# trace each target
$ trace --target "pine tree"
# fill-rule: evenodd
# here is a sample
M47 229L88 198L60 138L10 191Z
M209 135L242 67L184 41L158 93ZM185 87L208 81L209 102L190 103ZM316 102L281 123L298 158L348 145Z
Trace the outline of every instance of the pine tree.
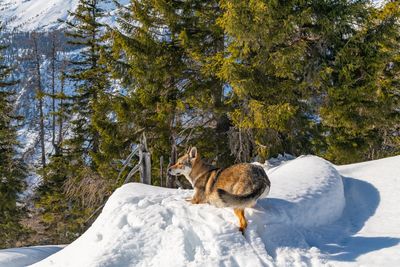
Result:
M16 134L16 119L18 119L14 114L14 104L15 94L7 89L16 82L10 80L10 74L12 70L6 64L4 66L2 54L6 47L0 44L0 200L0 248L4 248L14 246L24 233L24 229L20 223L22 209L18 204L18 194L22 193L25 187L26 166L17 155L16 148L18 145Z
M243 1L229 1L220 1L224 12L218 21L228 36L227 56L221 59L223 65L219 70L219 75L225 79L231 88L231 102L234 108L230 115L235 128L231 136L231 145L237 161L249 161L252 156L259 155L265 157L284 152L298 154L307 147L301 144L307 137L309 129L306 128L310 122L305 115L309 108L305 101L309 98L314 86L312 77L307 75L313 68L313 60L310 56L313 52L314 43L318 40L313 19L313 10L309 1L254 1L250 3Z
M145 131L152 154L153 162L156 162L161 155L168 155L171 148L176 145L180 121L179 114L183 110L180 100L183 96L182 90L179 90L179 86L183 85L184 75L183 51L179 45L178 37L173 30L168 28L167 18L161 11L161 7L150 1L132 1L128 9L123 9L119 20L121 31L114 30L110 33L113 43L113 62L112 67L115 78L121 78L124 86L127 90L126 95L117 97L114 108L117 122L120 126L118 135L127 136L121 140L128 140L132 143L138 143L141 136L141 131ZM129 150L129 142L124 148ZM116 154L114 158L118 159Z
M32 61L34 70L33 75L35 83L34 88L35 86L35 95L37 99L37 104L39 116L38 118L39 130L39 134L41 154L41 162L42 168L46 168L46 159L45 136L45 122L44 105L45 89L43 85L42 79L41 64L42 64L41 53L39 49L39 38L38 33L34 32L32 34Z
M323 123L327 128L327 140L328 148L324 156L338 163L348 163L358 161L374 159L396 153L400 148L398 143L394 140L395 136L394 132L399 126L399 84L400 26L399 21L400 17L400 5L398 1L391 1L381 9L372 8L364 10L367 15L364 21L335 43L337 49L332 63L327 66L326 72L330 74L326 78L327 94L326 104L322 107L321 112Z
M317 116L323 90L320 75L323 71L323 65L329 56L331 40L345 29L349 28L360 18L364 17L362 11L366 9L368 1L300 1L296 0L286 1L267 1L261 0L248 2L224 0L220 2L224 11L219 23L227 34L228 47L226 56L220 60L223 62L218 74L231 86L232 92L231 103L235 109L229 114L236 129L231 137L235 139L231 144L238 161L246 161L256 155L267 157L279 153L288 152L295 155L318 152L322 138L320 124Z
M74 92L67 100L63 92L57 95L63 102L58 116L61 120L59 126L61 130L64 119L68 117L71 130L71 136L67 138L60 137L59 149L58 153L52 156L49 164L44 171L44 180L38 191L40 197L36 205L43 210L42 218L53 239L58 242L69 242L86 228L85 221L92 211L99 206L110 193L110 185L105 178L98 174L98 156L101 142L99 133L95 127L94 117L104 118L104 111L99 108L101 95L104 94L109 85L105 67L100 61L100 49L103 44L103 37L104 27L99 21L103 15L103 11L99 8L101 0L80 0L76 10L70 13L72 19L65 22L67 26L66 35L69 39L68 43L80 51L78 55L68 61L62 80L67 79L74 85Z
M53 146L53 149L55 150L54 154L59 154L58 147L56 140L56 122L57 118L56 103L57 100L56 95L56 82L57 74L56 70L58 58L57 57L57 53L59 49L59 41L57 36L57 32L53 32L51 35L51 41L50 60L51 82L51 98L52 102L51 107L51 118L52 116L51 125L51 133L52 137L51 141Z
M35 205L39 212L40 219L46 230L45 235L45 239L40 241L51 244L69 243L76 239L77 235L82 234L85 229L84 222L90 211L83 208L79 200L68 198L65 192L65 182L75 173L71 171L70 157L64 153L52 155L49 163L44 170L45 174L42 182L36 191L37 198Z
M154 169L152 173L159 173L159 160L161 156L167 159L170 154L173 159L177 146L179 151L187 149L187 144L195 144L204 152L203 156L217 160L217 164L224 165L231 163L227 146L226 135L229 128L229 121L226 116L227 106L224 102L224 83L214 70L218 67L218 59L224 48L224 33L216 23L220 10L218 1L158 1L131 1L129 8L123 7L118 20L120 30L114 29L110 30L109 39L113 44L112 54L104 54L114 77L121 80L126 91L105 101L103 109L113 114L113 121L99 123L99 131L105 135L105 140L109 141L104 154L109 157L108 162L112 163L115 177L118 169L115 159L121 159L123 155L127 155L130 143L138 143L142 130L146 133L152 155ZM111 166L103 168L111 170ZM168 159L163 162L168 165Z
M88 161L91 167L95 168L94 163L91 159L91 153L96 154L99 149L99 135L93 125L92 117L98 102L99 95L105 91L108 86L107 76L104 66L100 62L100 49L102 45L102 38L104 27L98 20L103 16L103 12L99 6L101 1L97 0L81 0L75 12L69 13L75 20L66 22L68 26L66 35L70 38L69 43L74 46L81 49L78 57L69 62L70 68L66 75L67 78L75 82L75 95L72 96L72 102L71 115L78 117L72 121L74 137L68 142L71 150L81 164L85 165Z
M233 162L228 145L228 133L231 123L226 113L232 109L227 101L225 80L218 76L218 71L221 67L221 58L223 58L225 51L225 34L222 28L217 22L222 13L219 1L188 1L182 2L178 1L171 9L168 4L171 1L157 1L162 3L162 12L166 14L168 27L174 30L179 38L179 44L182 48L184 53L185 73L188 73L183 102L186 107L186 116L199 117L204 116L210 119L207 121L184 126L185 131L191 132L191 136L187 139L187 143L195 144L203 153L206 158L210 158L214 160L216 164L223 167Z
M105 46L103 37L105 28L99 21L103 16L103 10L99 7L102 1L96 0L81 0L78 5L76 10L69 14L74 18L66 23L68 27L66 34L69 39L68 43L80 50L78 56L68 62L69 67L65 74L66 78L75 83L75 90L74 94L71 98L71 106L68 114L72 118L71 123L73 136L64 142L66 152L71 159L70 167L72 174L68 183L73 184L85 183L89 181L106 186L103 182L104 178L98 175L97 155L101 152L99 151L101 143L100 135L95 126L95 118L100 118L105 120L105 112L99 108L100 104L100 100L109 88L109 84L107 70L101 61L100 56L100 50ZM78 194L74 196L84 200L86 192L79 192L72 190ZM99 196L101 202L105 196Z

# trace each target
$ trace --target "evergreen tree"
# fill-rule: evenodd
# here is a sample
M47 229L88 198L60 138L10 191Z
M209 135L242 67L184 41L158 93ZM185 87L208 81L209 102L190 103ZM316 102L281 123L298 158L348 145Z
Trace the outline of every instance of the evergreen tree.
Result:
M39 134L41 153L41 162L42 168L46 168L46 159L45 136L45 122L44 105L45 89L43 85L42 79L41 64L42 64L41 53L39 47L39 37L38 33L34 32L32 34L32 62L34 70L33 75L35 83L34 87L35 89L35 94L37 101L37 106L39 115L38 118L39 130Z
M225 34L222 28L217 22L222 13L219 1L188 1L182 2L178 1L174 8L169 8L168 1L161 1L166 8L162 9L168 18L174 18L168 20L168 27L173 29L179 37L180 45L184 52L185 71L188 75L185 91L185 96L184 103L187 107L186 112L186 116L199 117L204 116L210 119L204 123L195 123L189 126L185 125L185 130L190 130L192 134L188 142L195 144L203 153L206 158L214 159L216 164L223 167L233 162L228 145L228 134L231 124L231 122L226 113L231 110L225 90L227 89L226 81L218 75L218 71L221 67L221 58L223 58L225 53Z
M300 1L296 0L286 1L274 1L260 0L248 2L224 0L220 2L224 12L219 22L227 34L227 55L221 59L222 63L219 73L233 89L231 101L234 109L230 114L236 130L232 138L236 139L231 144L238 161L248 161L253 156L258 155L264 158L279 153L288 152L295 155L317 152L321 141L320 130L321 126L315 116L323 94L320 76L323 64L329 54L329 39L333 35L340 34L340 30L350 27L357 20L357 16L363 17L362 13L368 1Z
M20 223L22 212L21 208L18 204L18 194L22 193L25 187L26 168L22 160L18 158L16 148L18 145L16 134L16 119L18 119L14 114L14 93L7 89L16 82L10 80L11 69L3 63L2 53L6 47L0 44L0 200L0 248L4 248L14 246L19 238L23 235L25 230Z
M297 155L301 147L296 142L301 141L302 137L307 135L306 127L299 126L309 124L304 116L308 108L306 104L301 102L309 97L309 90L312 86L312 82L306 74L308 68L312 68L310 56L312 45L316 38L316 34L313 27L312 14L309 1L253 1L249 3L242 1L220 1L224 11L223 16L219 19L219 23L224 29L228 36L227 56L221 59L223 63L218 74L225 79L231 87L232 91L231 102L235 109L230 113L235 129L231 136L231 145L237 161L248 161L255 155L269 156L281 152L289 152Z
M398 1L391 1L381 9L369 8L366 12L367 16L363 24L353 27L352 32L345 35L335 43L336 49L333 62L326 66L326 73L331 74L326 77L326 104L322 107L321 112L323 123L327 128L327 142L328 146L325 157L338 163L348 163L358 161L369 160L393 154L399 151L399 144L394 140L395 136L394 131L399 125L399 63L400 47L399 43L400 37L400 5Z
M119 95L113 96L104 101L103 109L113 114L113 121L98 123L99 130L109 142L105 144L104 151L109 163L114 164L103 169L114 170L114 178L119 168L115 162L128 153L130 143L138 143L142 131L146 132L154 167L153 173L160 173L158 168L160 156L173 155L176 148L184 150L188 144L195 144L204 152L203 156L217 160L217 164L224 165L231 163L228 150L226 133L229 128L229 121L226 116L227 107L224 102L224 82L216 74L215 70L218 66L218 58L224 49L224 32L215 22L221 12L217 1L158 1L131 1L129 8L123 7L118 20L120 30L114 29L110 30L109 39L113 44L112 53L104 55L115 78L120 79L125 90Z
M44 180L38 191L40 197L37 204L43 211L42 217L46 226L51 232L52 238L58 242L66 242L70 241L85 228L85 220L95 208L97 208L110 193L109 186L106 178L98 175L98 158L100 143L100 136L95 126L94 118L104 118L104 111L98 108L101 97L108 87L108 79L105 67L100 61L100 49L103 44L104 27L99 21L103 15L103 10L99 7L101 1L95 0L80 0L76 10L70 13L72 19L65 22L67 26L66 35L69 39L69 43L79 51L78 55L67 62L67 67L61 79L67 79L75 85L74 95L68 96L68 103L63 102L60 118L68 118L71 129L71 136L67 138L62 138L58 153L52 156L49 165L44 170ZM65 99L66 95L62 93L56 96Z
M171 147L176 145L181 122L180 115L184 109L181 100L183 96L183 90L179 86L184 86L185 72L183 57L183 51L179 44L178 36L174 30L168 27L167 17L162 11L161 1L157 2L161 5L156 5L156 1L131 1L129 8L121 11L119 22L121 31L113 30L111 34L113 41L113 66L115 78L122 78L123 85L127 90L126 95L118 97L114 109L117 116L116 120L121 126L119 135L124 135L123 130L131 131L124 134L128 137L123 138L133 143L138 143L142 131L145 131L150 148L152 152L153 162L157 162L160 155L169 155ZM129 149L129 144L126 144L125 149Z
M83 208L79 200L68 198L65 192L65 182L75 173L71 171L70 159L71 161L73 159L66 154L62 153L51 156L48 166L44 170L45 174L44 179L36 191L38 198L35 204L39 211L40 220L45 227L45 239L40 241L49 244L71 243L80 234L85 230L84 226L85 218L90 211Z
M92 159L92 155L99 151L99 135L97 131L94 127L92 118L94 115L100 94L104 93L109 86L106 71L103 64L100 63L100 49L103 44L103 38L104 26L98 21L103 15L103 11L99 8L101 0L81 0L75 12L70 13L74 20L66 22L68 29L66 34L70 39L68 43L81 49L77 57L69 62L70 67L66 75L67 78L75 82L75 93L72 98L71 116L76 117L71 123L73 127L72 131L74 136L68 142L70 151L81 165L88 165L95 170L95 163Z

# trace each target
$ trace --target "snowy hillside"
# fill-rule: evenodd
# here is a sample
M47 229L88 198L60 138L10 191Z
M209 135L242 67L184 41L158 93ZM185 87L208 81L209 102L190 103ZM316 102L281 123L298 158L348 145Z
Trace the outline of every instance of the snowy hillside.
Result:
M29 199L33 194L35 188L41 182L41 178L36 169L41 166L41 150L40 143L38 102L32 100L37 99L37 74L34 67L32 31L40 32L36 34L39 46L38 53L40 57L40 79L44 92L51 93L52 89L51 53L53 42L55 42L57 52L57 60L55 70L55 92L61 92L61 69L65 61L76 59L79 55L79 48L67 44L67 37L59 29L65 26L60 24L59 20L71 19L68 12L76 10L79 0L0 0L0 21L6 30L1 32L1 43L7 45L9 49L5 50L4 62L14 68L13 79L20 82L9 89L17 93L15 108L16 113L24 118L24 123L18 130L18 137L21 147L18 152L28 166L30 176L26 179L28 187L20 200L30 206ZM55 152L52 144L51 127L52 98L44 97L45 129L45 145L47 158ZM108 25L115 23L115 18L114 14L118 11L113 0L102 0L100 6L104 11L105 17L101 20ZM63 88L65 95L73 95L75 87L70 80L66 80ZM130 0L117 0L120 4L125 5ZM67 123L64 128L65 133L68 129ZM60 103L56 100L56 107Z
M400 176L400 156L374 161L344 166L335 166L320 158L312 156L305 156L284 163L277 167L267 170L272 183L270 196L266 199L260 199L255 209L248 209L246 213L250 223L244 237L238 230L236 218L230 209L220 209L207 205L190 205L183 199L191 195L191 190L177 190L161 188L139 184L127 184L116 191L109 200L100 216L88 231L74 242L59 252L32 266L301 266L396 266L400 261L400 210L399 206ZM3 261L0 253L0 266L6 266Z
M21 32L38 31L45 31L55 29L62 27L58 21L60 19L65 21L68 17L68 11L74 11L78 3L78 0L0 0L0 18L6 25L7 29L12 30L16 30ZM110 22L113 22L112 14L115 10L115 5L112 0L105 0L102 4L103 11L110 12L111 16L105 19ZM130 0L122 0L118 3L125 4Z
M31 31L41 29L47 29L56 27L58 19L66 19L68 15L68 10L74 10L77 4L78 0L2 0L0 3L0 16L4 21L8 29L16 29L19 31Z

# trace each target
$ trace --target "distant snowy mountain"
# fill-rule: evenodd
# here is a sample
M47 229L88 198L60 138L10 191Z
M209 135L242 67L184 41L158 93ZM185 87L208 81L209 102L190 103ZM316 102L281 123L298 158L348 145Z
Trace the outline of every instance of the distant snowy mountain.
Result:
M21 31L46 30L57 28L59 26L58 19L66 19L68 15L68 10L74 10L79 0L2 0L0 3L0 16L6 25L7 29Z
M260 199L256 207L245 211L250 223L244 237L238 230L236 218L230 208L219 209L207 204L193 205L183 200L192 194L192 190L169 189L134 183L124 185L112 195L98 218L88 230L74 242L48 258L33 265L39 267L54 266L223 266L397 266L400 261L399 199L400 183L400 156L345 166L335 166L320 158L313 156L307 156L284 162L273 168L265 167L272 184L270 195L265 199ZM12 264L7 249L0 252L0 267L18 267L22 265ZM25 250L15 250L20 258L24 255ZM25 264L34 263L27 255Z
M36 76L32 59L32 53L33 45L32 32L36 32L39 45L41 81L44 92L50 93L52 80L51 73L51 46L55 35L58 47L55 86L56 92L60 92L60 66L63 60L67 60L78 56L79 48L68 45L67 39L62 30L65 26L59 20L70 20L69 11L74 11L78 5L79 0L0 0L0 21L6 28L1 33L0 43L8 45L5 56L5 63L14 68L13 79L20 82L9 90L17 92L16 113L24 117L24 125L18 130L18 136L21 146L19 150L20 154L28 165L30 171L27 179L28 189L22 196L26 198L32 195L34 188L40 183L41 177L35 172L40 165L40 154L41 150L39 141L38 116L38 108L36 99ZM47 158L53 153L50 128L51 116L51 99L47 96L44 101L45 125L45 142ZM115 25L115 14L118 10L113 0L101 0L100 5L105 12L102 22L111 25ZM64 91L68 96L73 94L74 86L66 81ZM118 0L123 5L129 4L130 0Z
M0 0L0 17L8 30L13 30L21 32L40 31L47 31L57 29L63 27L58 21L59 19L66 20L69 16L68 11L74 11L78 4L79 0ZM104 0L101 4L102 9L108 14L104 21L111 23L114 21L113 17L116 7L112 0ZM120 0L119 3L124 4L129 3L129 0Z

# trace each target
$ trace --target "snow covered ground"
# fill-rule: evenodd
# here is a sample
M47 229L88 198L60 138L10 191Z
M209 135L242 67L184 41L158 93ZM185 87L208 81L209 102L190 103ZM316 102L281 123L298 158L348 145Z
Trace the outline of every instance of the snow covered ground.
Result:
M335 265L351 265L354 261L359 266L400 266L400 156L351 165L337 166L337 168L343 176L347 204L344 217L348 220L349 230L350 234L346 236L337 246L327 246L326 251L334 255Z
M230 209L220 209L207 205L192 205L183 200L191 195L191 190L174 190L133 183L121 187L112 195L99 217L87 232L70 245L32 266L302 266L399 266L400 260L400 193L400 156L374 161L342 166L335 166L320 158L313 156L305 156L284 163L267 171L272 183L270 195L265 199L260 199L255 208L245 211L250 223L244 237L238 230L236 218ZM0 266L25 266L16 262L11 265L3 260L4 251L0 251Z
M41 246L18 248L0 250L0 266L4 267L21 266L26 266L42 260L52 254L56 253L64 247L63 245L54 245L52 246Z

